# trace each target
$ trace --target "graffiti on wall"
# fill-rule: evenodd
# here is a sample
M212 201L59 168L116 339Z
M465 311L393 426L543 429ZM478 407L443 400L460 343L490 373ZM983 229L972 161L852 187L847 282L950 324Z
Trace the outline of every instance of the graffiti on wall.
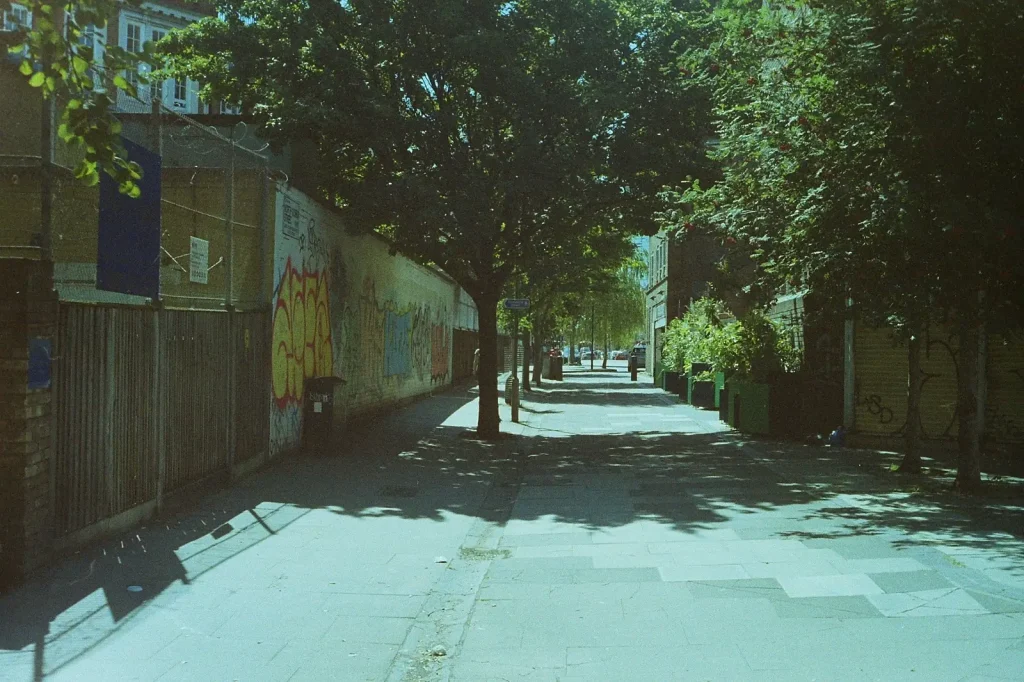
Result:
M996 442L1011 443L1024 442L1024 414L1021 407L1024 403L1024 370L1010 366L1003 365L995 368L990 367L989 388L989 398L985 412L985 426L986 436Z
M450 377L450 323L448 309L420 304L399 304L389 297L380 295L374 280L367 275L362 284L358 297L345 301L335 331L346 351L339 355L343 375L349 379L351 388L360 392L366 401L381 400L398 386L410 381L429 383L443 382Z
M327 272L300 271L288 258L277 289L273 322L273 334L272 385L274 398L280 408L301 402L305 379L320 376L330 376L333 372L333 349L331 333L329 285Z
M330 270L331 256L315 216L298 201L285 194L283 198L282 226L275 236L275 252L271 359L272 379L271 440L275 454L298 444L301 431L301 407L305 382L308 378L334 375L334 352L331 317Z
M955 335L931 331L926 333L921 366L922 378L920 421L922 437L932 439L955 438L958 429L957 404L959 357ZM1009 340L1004 344L1001 339L992 338L987 364L987 400L984 419L986 440L996 443L1018 443L1024 441L1024 371L1018 368L1021 355L1021 340ZM856 401L858 429L868 433L887 436L901 436L906 428L907 388L905 346L895 346L882 351L875 345L864 359L874 365L883 365L890 356L893 370L885 374L885 382L875 378L871 383L858 376ZM882 352L894 355L881 357L875 355Z
M449 363L451 356L451 330L447 325L432 324L431 349L431 382L442 381L447 378L449 370Z
M921 402L920 421L922 438L947 438L956 435L956 384L958 372L956 343L954 335L942 335L929 330L925 335L921 363ZM873 386L865 392L858 379L856 399L859 414L857 418L858 428L879 435L900 436L906 429L906 370L889 375L890 381L884 386ZM906 346L894 346L887 351L893 354L894 366L902 366L895 361L899 354L899 363L905 363ZM882 358L875 357L870 362L883 362Z
M412 316L409 312L399 313L388 309L386 313L384 372L384 377L407 376L410 372L412 364L411 349Z

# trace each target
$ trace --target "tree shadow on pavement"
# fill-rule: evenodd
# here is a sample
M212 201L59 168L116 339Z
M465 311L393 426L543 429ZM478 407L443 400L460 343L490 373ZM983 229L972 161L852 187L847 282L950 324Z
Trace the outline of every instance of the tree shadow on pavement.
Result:
M1024 506L1014 503L974 508L948 493L906 490L899 481L881 474L885 460L852 451L777 443L751 443L734 432L704 433L633 432L622 434L573 434L550 429L492 443L461 438L476 419L470 393L438 395L347 434L334 456L288 458L204 500L197 509L97 546L37 575L29 584L0 599L0 673L6 650L36 657L37 679L60 667L111 635L147 602L167 589L186 590L204 573L227 562L244 561L247 552L270 538L287 535L291 524L315 510L328 510L339 517L429 519L442 523L454 514L528 531L532 522L570 532L608 534L631 524L689 534L739 527L771 537L834 539L863 535L885 536L896 547L943 542L1018 557L1006 570L1024 583ZM633 391L628 384L587 383L582 388L535 393L532 403L551 407L581 403L644 406L646 399L668 407L656 392ZM490 504L489 492L498 489L512 491L510 505ZM614 395L599 403L602 389Z

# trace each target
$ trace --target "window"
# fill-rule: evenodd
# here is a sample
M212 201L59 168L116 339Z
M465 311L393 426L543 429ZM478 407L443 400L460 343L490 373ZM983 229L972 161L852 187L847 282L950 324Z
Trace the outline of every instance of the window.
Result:
M140 65L138 74L126 73L126 80L137 87L139 101L149 102L151 87L153 97L159 97L168 107L185 114L197 114L204 110L198 96L199 84L190 79L168 79L160 83L155 82L147 86L139 84L139 74L145 74L149 65ZM137 11L122 10L120 16L120 46L128 52L142 53L146 42L157 42L165 38L176 26L185 24L166 23L164 18L152 17ZM118 98L118 109L135 112L138 108L138 102L134 102L122 93Z
M92 65L87 72L87 76L93 81L95 90L102 90L102 70L104 59L107 32L105 26L98 28L92 24L82 28L80 36L80 44L84 49L80 49L80 54L87 59L91 58Z
M125 36L125 43L124 48L129 52L134 53L138 53L142 52L142 25L128 21Z
M240 107L236 105L229 104L225 102L221 101L220 104L220 113L228 115L239 115L241 112Z
M173 79L173 107L180 109L186 109L188 100L187 82L183 79Z
M31 28L32 20L31 12L23 5L12 3L9 10L3 12L3 31L16 32Z

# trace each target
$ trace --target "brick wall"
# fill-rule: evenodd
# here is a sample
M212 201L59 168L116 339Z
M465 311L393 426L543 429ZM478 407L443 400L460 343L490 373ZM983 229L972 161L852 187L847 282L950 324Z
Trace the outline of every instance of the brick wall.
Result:
M42 564L48 557L52 533L50 482L51 443L51 395L48 383L49 366L46 342L52 344L55 332L57 307L55 295L52 290L52 270L49 265L33 260L0 259L3 276L0 280L0 587L18 580L28 571Z

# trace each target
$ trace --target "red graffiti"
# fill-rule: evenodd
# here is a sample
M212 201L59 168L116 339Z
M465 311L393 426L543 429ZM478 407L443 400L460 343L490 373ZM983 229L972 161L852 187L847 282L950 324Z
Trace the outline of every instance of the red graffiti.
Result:
M304 270L301 274L293 265L290 256L286 263L277 291L273 324L273 336L272 381L274 398L279 408L301 402L305 378L333 375L333 354L328 281L327 272L317 273Z

